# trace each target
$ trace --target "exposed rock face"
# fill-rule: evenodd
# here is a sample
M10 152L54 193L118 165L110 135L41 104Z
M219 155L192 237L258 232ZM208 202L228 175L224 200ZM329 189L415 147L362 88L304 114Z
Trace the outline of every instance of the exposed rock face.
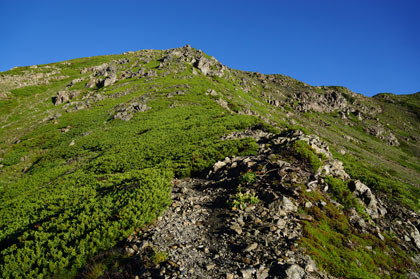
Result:
M111 64L106 64L106 63L95 67L87 68L86 68L80 72L82 73L86 73L87 72L94 71L94 74L86 85L85 87L88 88L92 88L96 86L100 88L109 86L113 84L117 81L117 68L115 65Z
M312 110L316 112L332 112L337 110L339 111L343 111L348 108L348 103L346 99L342 95L335 91L334 91L323 94L321 94L314 92L307 92L297 93L296 98L301 102L296 107L297 110L305 112Z

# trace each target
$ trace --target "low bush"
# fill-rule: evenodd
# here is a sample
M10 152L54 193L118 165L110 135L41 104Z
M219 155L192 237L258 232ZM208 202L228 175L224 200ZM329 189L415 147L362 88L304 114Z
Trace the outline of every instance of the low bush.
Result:
M312 149L307 142L302 140L298 140L293 143L293 148L299 158L303 160L308 163L312 170L312 171L316 172L323 164L319 157Z

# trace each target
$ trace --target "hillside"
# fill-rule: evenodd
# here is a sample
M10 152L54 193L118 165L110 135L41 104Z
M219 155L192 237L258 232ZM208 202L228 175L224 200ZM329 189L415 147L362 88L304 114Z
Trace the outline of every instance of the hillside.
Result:
M16 68L0 74L0 278L368 278L420 278L420 93L409 95L380 94L369 98L339 86L312 86L283 75L268 75L229 69L213 57L188 46L166 50L144 50L113 55L84 58L49 64Z

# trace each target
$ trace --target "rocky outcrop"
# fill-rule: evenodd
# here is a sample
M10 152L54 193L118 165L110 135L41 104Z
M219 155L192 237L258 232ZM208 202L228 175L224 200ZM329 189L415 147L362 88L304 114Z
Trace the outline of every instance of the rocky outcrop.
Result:
M159 67L161 69L165 68L169 68L173 65L179 65L180 69L183 69L183 63L187 63L193 65L193 74L197 74L196 68L204 75L221 77L227 72L227 67L222 64L213 57L208 56L204 54L201 50L194 50L191 46L187 45L181 48L171 49L166 51L166 57L162 58Z
M76 97L80 95L81 92L77 90L70 91L68 90L62 90L58 92L56 97L53 98L54 105L57 105L69 102L71 100Z
M71 87L78 83L82 82L84 79L82 76L81 78L77 78L72 80L67 86L67 87Z
M149 99L149 94L146 94L128 103L123 103L115 107L112 113L114 113L113 114L112 118L127 121L131 120L135 113L147 111L151 108L147 106L148 97Z
M114 119L118 119L126 121L130 120L133 116L133 114L139 112L143 112L150 109L146 104L142 104L137 102L133 102L128 105L122 104L116 107L115 109L116 113L113 117Z
M96 87L100 88L109 86L114 84L117 80L117 68L115 65L111 64L103 64L98 66L82 70L82 73L91 71L95 71L94 75L93 75L88 83L87 82L85 88L92 88L96 86Z
M6 98L10 94L10 90L24 87L28 86L49 84L51 82L68 78L68 76L61 74L61 70L59 67L46 65L48 66L37 67L32 66L16 74L11 73L7 74L0 74L0 98Z
M349 106L348 102L342 95L335 91L329 92L322 94L317 93L309 91L310 92L304 92L296 94L296 98L300 102L294 107L299 111L304 112L311 111L320 112L332 112L337 110L342 111L346 110Z
M384 127L379 123L375 124L377 125L371 125L366 128L365 127L365 132L378 138L387 144L393 146L399 146L400 144L398 140L394 134L388 129Z
M380 203L370 189L370 188L358 180L354 181L349 182L349 188L355 195L365 206L367 212L370 216L371 218L376 219L380 217L386 215L387 211L384 207L380 205Z

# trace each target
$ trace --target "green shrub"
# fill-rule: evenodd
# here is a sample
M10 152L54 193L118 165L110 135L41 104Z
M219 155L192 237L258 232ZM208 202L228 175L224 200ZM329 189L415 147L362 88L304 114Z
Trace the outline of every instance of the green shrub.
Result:
M360 215L366 219L370 218L369 217L366 212L362 204L355 198L353 194L349 189L347 183L340 179L330 176L325 177L325 182L330 186L328 191L332 197L342 204L346 208L354 208Z
M307 142L302 140L298 140L293 143L293 148L299 158L307 162L313 171L316 172L323 164L322 162L318 156L312 149Z
M44 210L44 214L49 214L42 220L32 220L36 224L26 231L16 239L7 236L12 232L10 228L1 234L2 245L7 245L1 255L1 270L2 278L12 278L21 276L38 277L52 273L57 273L64 269L69 269L74 272L83 265L87 258L98 251L111 248L118 241L137 228L154 220L170 202L170 181L172 177L171 172L157 169L146 169L118 174L101 181L94 179L85 178L83 173L74 174L66 179L61 179L62 189L68 189L67 196L59 192L52 192L48 188L49 196L43 196L41 192L31 198L36 200L40 196L44 198L48 197L48 206ZM19 210L33 210L31 200L15 200L9 205L18 204L22 208L15 212L16 221L25 222ZM2 214L6 213L3 209Z
M164 262L168 259L168 254L166 252L162 251L154 251L151 257L150 256L151 263L155 266L156 266Z

